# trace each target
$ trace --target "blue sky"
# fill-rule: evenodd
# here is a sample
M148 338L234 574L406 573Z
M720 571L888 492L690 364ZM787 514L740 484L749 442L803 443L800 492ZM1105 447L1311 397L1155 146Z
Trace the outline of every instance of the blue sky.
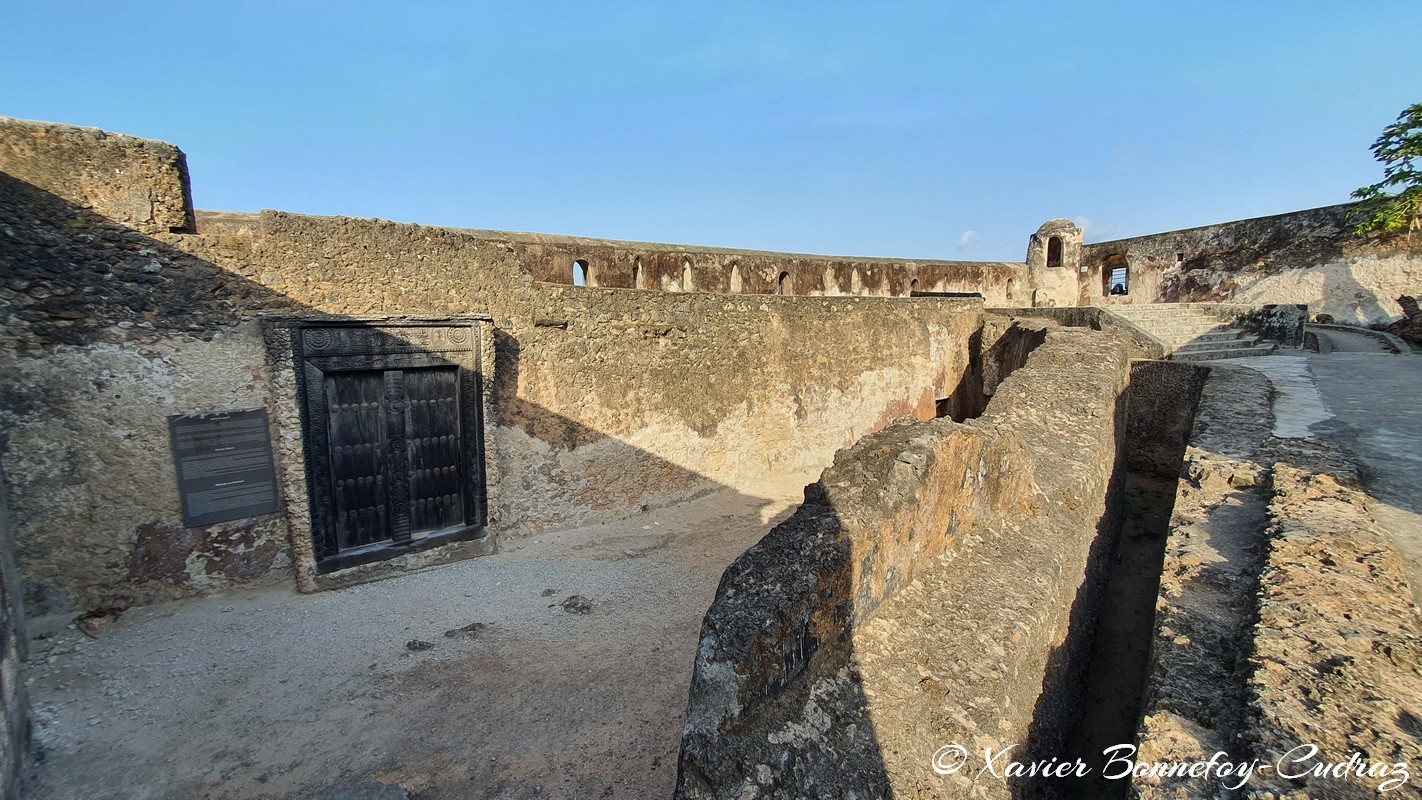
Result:
M849 255L1022 260L1028 235L1050 217L1076 218L1094 241L1344 202L1350 191L1381 176L1366 148L1406 105L1422 100L1415 54L1419 31L1416 0L1078 3L956 2L605 3L483 2L206 3L37 1L0 7L0 115L85 125L173 142L186 150L198 207L243 212L265 208L456 226Z

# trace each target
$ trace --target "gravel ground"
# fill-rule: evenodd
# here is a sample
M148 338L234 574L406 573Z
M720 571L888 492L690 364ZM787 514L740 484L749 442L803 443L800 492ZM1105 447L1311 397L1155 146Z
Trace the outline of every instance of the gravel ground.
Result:
M636 798L670 796L699 624L724 567L796 505L811 474L766 483L761 498L727 491L625 521L516 540L498 554L352 588L305 596L285 588L260 589L131 610L89 639L62 618L32 619L28 688L36 709L36 736L43 760L31 797L58 800L119 797L135 800L304 797L334 785L365 781L399 785L416 800L483 798Z

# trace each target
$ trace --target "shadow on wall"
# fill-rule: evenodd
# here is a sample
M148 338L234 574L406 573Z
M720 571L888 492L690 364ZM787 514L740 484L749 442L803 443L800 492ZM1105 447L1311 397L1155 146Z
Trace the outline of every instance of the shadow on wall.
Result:
M1085 578L1078 586L1071 604L1063 642L1051 649L1026 735L1021 761L1064 760L1072 756L1079 741L1077 726L1084 713L1083 700L1097 625L1102 613L1102 602L1110 571L1111 556L1116 551L1124 517L1123 495L1126 477L1126 459L1123 454L1127 440L1127 415L1128 395L1124 393L1117 397L1112 413L1114 421L1113 439L1117 444L1111 472L1106 486L1104 512L1099 518L1087 552ZM1029 776L1010 779L1009 784L1015 797L1073 797L1059 794L1061 780L1054 778ZM1089 791L1074 796L1087 800L1095 797Z
M851 623L856 615L851 582L857 556L852 542L838 534L843 524L834 508L817 495L819 484L807 487L805 504L729 567L722 576L715 603L727 613L706 617L701 632L701 648L681 752L676 794L678 798L890 796L891 786L876 732L865 716L869 701L855 672ZM764 720L799 717L798 709L813 709L824 724L812 724L795 736ZM765 561L781 550L801 557L794 569L776 569ZM735 758L726 758L724 733L743 743ZM734 661L706 665L710 650L733 655ZM731 670L738 661L747 674ZM759 635L768 628L773 636Z
M680 762L677 796L690 798L754 796L773 797L889 796L895 789L873 708L883 708L883 697L872 697L865 682L880 672L862 669L861 627L919 576L914 564L931 564L967 535L975 520L1017 510L1025 478L1006 478L1001 491L982 491L979 479L956 480L963 464L984 459L996 481L1014 446L1009 440L941 420L893 425L840 453L818 482L809 486L802 507L727 569L703 626Z
M250 237L196 234L168 241L145 235L0 172L0 219L8 245L0 251L0 303L13 319L1 332L0 367L18 379L0 383L0 455L12 478L17 547L28 608L39 614L205 593L244 583L289 579L291 565L311 556L306 463L290 353L269 352L257 318L284 318L367 328L381 323L317 311L232 272L231 265L250 257ZM490 496L496 525L502 499L531 493L520 483L550 471L562 478L567 500L600 512L630 514L650 502L662 504L726 488L717 482L518 397L520 349L514 337L495 333L497 361L486 428ZM253 407L269 408L284 512L194 528L183 527L167 428L169 414ZM525 452L497 453L498 426L536 439ZM561 458L597 451L583 474L559 474ZM420 344L395 337L397 349L433 356ZM535 497L521 499L517 513L540 514ZM416 565L387 561L366 570ZM556 514L544 514L546 528L561 524Z
M235 237L192 237L209 253L197 257L0 172L0 217L7 246L0 248L1 304L11 317L1 332L0 365L16 379L0 382L0 455L11 478L17 552L32 614L62 610L178 594L254 580L286 564L286 528L279 514L188 529L182 525L165 420L169 414L272 405L262 366L265 360L255 313L303 311L302 307L217 265L220 259L242 257L246 246Z
M703 626L680 762L678 797L692 798L839 796L968 796L985 747L1015 746L1012 761L1062 757L1076 720L1108 561L1120 527L1130 347L1126 338L1058 329L1011 376L981 419L958 424L946 419L894 425L837 454L800 509L727 570ZM1053 779L993 776L984 796L1049 796L1059 787ZM965 771L935 769L935 749L957 743L973 765ZM1061 419L1079 413L1082 424L1063 428ZM1020 402L1030 387L1038 398Z
M1344 268L1325 270L1323 276L1323 307L1330 308L1347 307L1352 309L1352 318L1346 321L1363 324L1379 320L1390 320L1395 316L1380 304L1376 295L1355 279L1352 264ZM1328 302L1329 297L1338 297L1337 305Z

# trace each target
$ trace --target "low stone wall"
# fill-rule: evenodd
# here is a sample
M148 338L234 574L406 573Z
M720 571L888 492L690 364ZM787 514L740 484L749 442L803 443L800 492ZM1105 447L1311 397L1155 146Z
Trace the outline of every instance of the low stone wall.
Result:
M1410 349L1405 341L1390 332L1352 326L1315 323L1309 323L1309 327L1316 328L1326 334L1331 331L1368 336L1377 340L1379 344L1395 354L1406 354ZM1332 351L1332 346L1330 342L1328 353Z
M989 309L994 313L1007 315L1014 318L1051 320L1064 327L1079 327L1122 334L1131 339L1138 358L1159 359L1165 355L1162 345L1147 333L1129 321L1098 306L1081 306L1077 307L1014 308Z
M1270 768L1257 771L1247 788L1276 796L1373 797L1379 790L1400 795L1416 790L1422 750L1418 747L1422 694L1422 627L1390 535L1368 512L1369 497L1312 468L1277 461L1271 471L1273 493L1265 567L1259 579L1259 619L1253 630L1248 723L1243 737L1252 756Z
M1301 349L1304 345L1305 326L1309 318L1309 307L1304 304L1267 304L1260 306L1232 303L1199 303L1192 306L1208 313L1237 328L1275 342L1285 349Z
M1174 504L1159 591L1150 676L1134 759L1143 765L1192 765L1221 752L1230 764L1253 764L1246 774L1141 774L1131 782L1131 796L1148 800L1182 797L1349 797L1404 796L1415 785L1417 704L1422 695L1422 628L1390 537L1368 510L1374 501L1355 489L1358 468L1348 455L1323 442L1271 437L1270 381L1252 369L1215 365L1205 383Z
M1073 715L1101 578L1102 549L1111 545L1119 521L1108 497L1116 491L1129 362L1129 341L1116 335L1053 328L1023 366L1001 382L983 417L960 424L945 418L892 426L837 454L834 463L807 492L804 506L728 568L705 620L691 691L678 780L678 797L950 796L964 793L979 764L952 776L931 769L937 748L957 743L980 762L983 748L1020 744L1019 754L1058 752ZM1032 789L1015 780L980 787L991 796L1006 797Z
M1396 299L1422 285L1422 241L1401 235L1356 237L1348 214L1352 206L1347 204L1087 245L1083 248L1080 305L1121 302L1186 302L1219 301L1249 304L1307 305L1313 313L1327 313L1340 320L1365 324L1395 320L1403 313ZM1129 268L1130 294L1128 298L1106 297L1104 281L1114 266Z

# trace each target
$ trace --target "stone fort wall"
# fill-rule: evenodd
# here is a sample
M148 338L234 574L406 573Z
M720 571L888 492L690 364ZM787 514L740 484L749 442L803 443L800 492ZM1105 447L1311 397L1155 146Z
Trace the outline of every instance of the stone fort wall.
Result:
M1326 313L1343 322L1363 324L1394 321L1403 315L1397 297L1422 295L1422 239L1395 236L1356 237L1348 213L1352 205L1340 205L1087 245L1082 248L1078 305L1171 302L1224 301L1249 304L1307 304L1311 314ZM1129 269L1130 293L1127 297L1108 297L1106 283L1114 266Z
M979 299L740 295L578 287L540 280L542 270L569 254L530 256L530 243L516 237L385 222L283 214L197 216L192 232L170 232L188 212L146 220L110 210L86 187L51 178L81 152L94 163L131 163L127 170L103 171L105 192L120 198L146 193L155 208L187 208L184 182L156 183L153 174L177 175L172 150L128 137L9 121L2 141L23 140L29 148L0 147L0 320L0 370L13 378L0 391L0 459L10 476L18 553L34 612L92 606L125 595L141 603L158 597L215 591L234 584L302 576L305 589L317 585L299 543L306 477L289 354L272 344L272 320L489 319L486 437L490 523L498 538L622 517L722 487L754 494L756 476L818 468L839 448L903 415L926 420L976 391L971 351L984 306ZM269 408L285 512L193 529L183 527L166 424L170 414L252 407Z
M1132 348L1127 336L1019 323L1000 331L1000 340L1041 341L1034 350L1005 346L1026 362L1000 382L982 417L961 423L943 419L894 425L840 452L796 512L728 568L702 628L680 760L678 798L828 796L968 796L973 769L948 777L932 771L936 748L958 742L974 753L1016 745L1019 760L1057 754L1077 711L1076 686L1088 654L1106 562L1119 528ZM1022 786L982 782L983 796L1019 796ZM1138 402L1159 404L1168 390L1146 381Z

